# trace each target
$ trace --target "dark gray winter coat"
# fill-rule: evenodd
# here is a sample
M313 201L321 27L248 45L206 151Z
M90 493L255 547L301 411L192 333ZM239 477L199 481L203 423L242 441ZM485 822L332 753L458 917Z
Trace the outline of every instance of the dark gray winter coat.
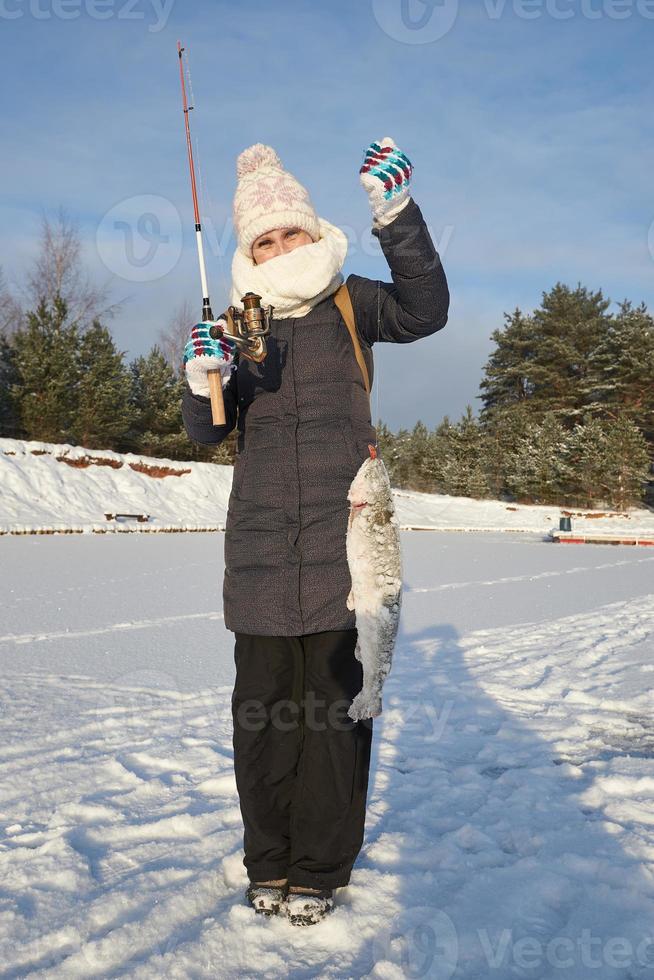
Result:
M202 444L218 444L238 425L237 451L226 525L223 600L226 627L231 631L267 635L294 635L354 628L355 616L345 605L351 585L345 546L349 505L346 493L376 434L371 422L369 401L349 333L331 296L300 318L275 319L267 343L267 356L260 365L241 357L224 394L227 424L213 427L209 399L193 395L187 385L183 395L182 414L189 437ZM381 283L381 319L378 337L378 282L351 274L347 279L363 353L372 383L373 369L372 345L376 342L408 343L434 333L447 323L449 296L445 274L418 205L412 199L392 223L376 233L391 270L393 283Z

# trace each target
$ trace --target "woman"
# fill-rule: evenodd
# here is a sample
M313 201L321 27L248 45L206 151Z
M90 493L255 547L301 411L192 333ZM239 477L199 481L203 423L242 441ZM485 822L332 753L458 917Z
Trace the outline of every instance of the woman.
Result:
M347 608L350 579L345 550L349 485L377 435L371 423L369 399L351 338L333 297L341 282L348 241L343 232L316 214L306 189L284 169L274 149L257 143L238 158L233 220L238 242L232 266L232 304L250 290L275 309L265 360L260 365L234 353L229 341L210 339L208 324L195 327L184 352L188 387L183 396L183 418L189 437L202 444L218 444L238 426L237 451L226 525L223 598L226 627L235 633L234 766L244 824L244 862L251 883L246 896L257 911L272 914L284 911L295 925L319 921L333 906L333 889L346 885L363 840L372 722L351 722L346 709L361 688L362 670L354 655L356 640L355 613ZM393 283L381 283L350 274L347 281L363 357L372 381L374 342L408 343L429 335L446 325L449 297L445 274L418 206L409 195L412 165L390 138L370 144L359 174L372 209L373 229L390 267ZM227 424L213 427L206 371L220 367Z

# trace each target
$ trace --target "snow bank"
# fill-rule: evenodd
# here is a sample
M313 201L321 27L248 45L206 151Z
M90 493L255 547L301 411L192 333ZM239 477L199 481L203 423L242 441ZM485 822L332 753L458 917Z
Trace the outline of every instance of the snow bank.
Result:
M0 439L0 533L224 530L233 469L223 465L152 458L140 455L21 440ZM560 509L560 507L511 504L502 501L473 499L395 490L395 497L401 528L414 530L511 531L546 533L558 527L560 515L571 514L575 531L632 534L654 534L654 513L644 509L633 509L623 513ZM106 519L106 513L148 515L148 521L138 522L133 518Z
M140 455L29 441L0 439L0 531L17 533L44 530L89 532L115 530L224 530L227 505L232 479L232 467L213 464L152 458ZM106 513L149 515L147 523L107 520Z

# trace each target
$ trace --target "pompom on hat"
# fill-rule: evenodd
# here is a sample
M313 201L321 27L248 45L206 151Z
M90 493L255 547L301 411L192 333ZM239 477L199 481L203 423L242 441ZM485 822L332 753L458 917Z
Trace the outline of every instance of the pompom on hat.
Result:
M277 153L272 147L258 143L249 147L240 154L237 161L237 175L238 181L233 204L233 219L239 250L250 259L252 246L257 237L269 231L287 227L297 227L306 231L315 243L320 237L319 219L307 191L294 176L285 170Z

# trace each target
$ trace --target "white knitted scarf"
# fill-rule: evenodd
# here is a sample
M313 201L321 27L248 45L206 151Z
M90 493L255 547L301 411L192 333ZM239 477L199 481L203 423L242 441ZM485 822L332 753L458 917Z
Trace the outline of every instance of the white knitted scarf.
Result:
M287 253L274 257L259 265L237 249L232 262L232 283L231 304L240 307L243 295L249 291L261 295L264 307L271 304L274 308L273 315L279 318L295 318L304 316L321 301L336 291L343 281L342 269L348 249L348 238L342 230L321 218L319 222L321 238L316 242L298 247Z

